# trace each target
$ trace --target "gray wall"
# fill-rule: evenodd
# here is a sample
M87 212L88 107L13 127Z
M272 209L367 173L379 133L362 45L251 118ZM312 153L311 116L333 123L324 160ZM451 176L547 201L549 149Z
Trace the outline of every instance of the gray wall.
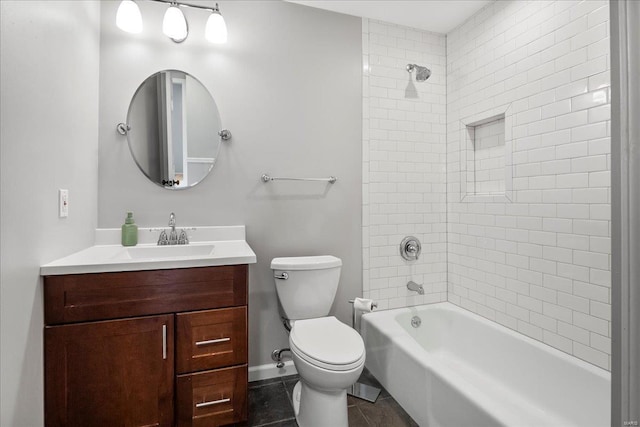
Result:
M361 19L282 2L225 2L220 5L229 30L229 43L221 46L208 43L203 36L207 14L194 10L185 10L192 35L182 44L174 44L160 32L165 6L152 2L139 2L144 19L144 32L137 36L121 32L114 24L118 2L103 2L100 64L99 227L119 227L127 211L134 211L139 226L161 226L167 224L169 212L176 212L178 225L219 225L246 224L248 241L257 255L258 263L250 268L250 365L270 363L270 352L275 348L287 346L287 336L279 320L275 287L269 267L271 258L279 256L332 254L341 258L344 264L334 311L341 320L349 322L351 310L347 300L362 293L361 278ZM197 77L212 93L220 110L223 126L233 131L233 140L223 145L212 173L195 188L184 191L167 191L149 182L137 168L130 155L126 140L116 133L115 124L125 120L129 101L138 85L151 74L162 69L181 69ZM339 181L333 186L320 183L261 183L258 178L266 171L274 175L307 176L337 175Z
M1 147L1 208L0 309L1 389L0 426L43 426L43 322L42 288L38 266L92 244L97 215L97 165L99 41L99 2L1 1L0 5ZM69 218L58 219L57 192L59 188L70 189Z

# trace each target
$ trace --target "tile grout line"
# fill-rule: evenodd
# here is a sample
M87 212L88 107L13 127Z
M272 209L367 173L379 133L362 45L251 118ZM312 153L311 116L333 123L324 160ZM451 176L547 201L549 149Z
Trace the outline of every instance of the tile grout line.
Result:
M295 421L295 417L291 418L288 418L275 421L266 424L262 424L254 426L252 427L267 427L271 426L287 421Z
M367 426L371 426L371 424L368 418L360 408L359 405L355 405L358 410L362 416L365 421L367 425ZM377 404L377 401L376 402Z

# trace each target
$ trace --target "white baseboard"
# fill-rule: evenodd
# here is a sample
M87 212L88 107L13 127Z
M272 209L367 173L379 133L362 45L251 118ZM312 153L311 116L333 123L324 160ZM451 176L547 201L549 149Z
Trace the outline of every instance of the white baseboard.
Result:
M248 377L248 381L250 382L273 378L297 374L297 371L292 361L286 361L284 368L277 368L275 364L276 363L272 363L250 367L249 368Z

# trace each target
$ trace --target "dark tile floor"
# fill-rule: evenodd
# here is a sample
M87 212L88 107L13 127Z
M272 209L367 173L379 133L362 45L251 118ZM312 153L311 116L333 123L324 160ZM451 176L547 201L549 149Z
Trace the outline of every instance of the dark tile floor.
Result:
M247 426L284 427L297 427L291 400L293 389L298 380L298 375L271 379L249 383L249 410ZM400 427L411 426L418 426L384 388L375 404L348 395L348 414L350 427ZM376 379L365 369L359 380L360 382L382 388Z

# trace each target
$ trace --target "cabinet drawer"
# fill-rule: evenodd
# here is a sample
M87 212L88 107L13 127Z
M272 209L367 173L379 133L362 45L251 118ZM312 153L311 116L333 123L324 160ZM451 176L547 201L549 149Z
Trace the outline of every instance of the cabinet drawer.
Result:
M176 372L180 374L185 373L247 363L247 307L232 308L177 314L177 345Z
M128 317L246 305L247 301L247 265L224 266L141 271L44 276L45 323L49 325L56 324Z
M195 427L216 426L247 421L247 365L234 367L177 376L177 391L178 427L191 426Z

